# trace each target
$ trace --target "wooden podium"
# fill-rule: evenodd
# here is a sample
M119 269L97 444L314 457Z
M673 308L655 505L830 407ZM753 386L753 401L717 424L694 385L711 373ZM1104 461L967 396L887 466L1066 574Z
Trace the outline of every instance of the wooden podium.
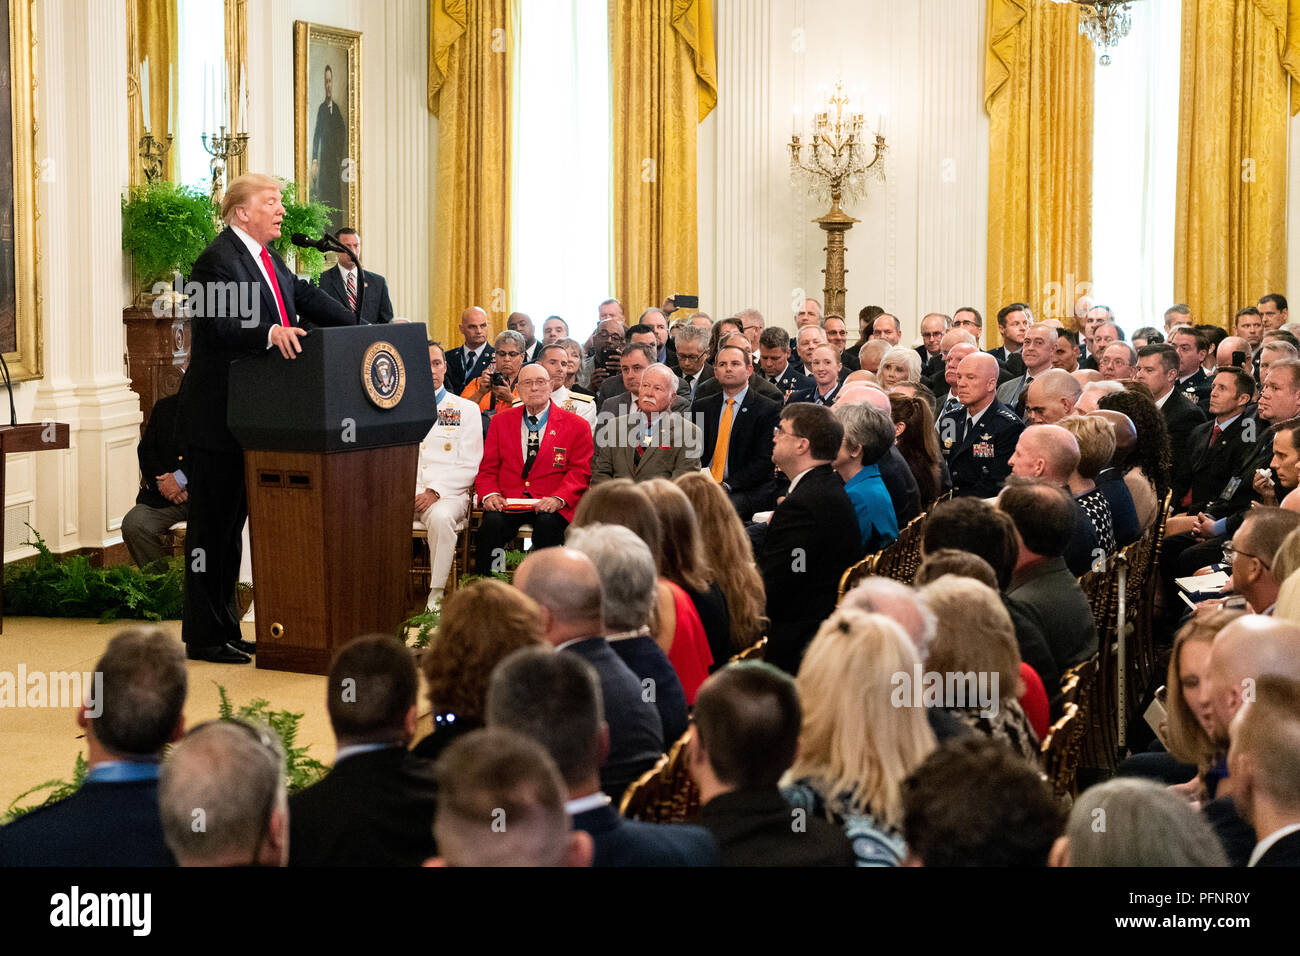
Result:
M67 449L69 445L69 426L65 423L46 422L42 423L27 423L0 427L0 541L4 541L4 513L6 458L8 453L31 452L56 449ZM0 587L0 633L3 633L3 591Z
M393 633L406 615L406 588L418 447L435 420L435 399L423 326L413 324L316 329L301 340L302 354L288 361L275 351L231 364L228 424L244 449L252 549L258 668L326 674L335 651L353 638L370 632Z

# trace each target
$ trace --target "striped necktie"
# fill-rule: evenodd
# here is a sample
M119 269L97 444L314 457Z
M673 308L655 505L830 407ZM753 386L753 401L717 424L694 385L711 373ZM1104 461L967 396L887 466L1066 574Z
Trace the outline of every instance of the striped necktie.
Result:
M347 272L347 279L346 290L349 310L355 311L356 307L356 295L355 272Z

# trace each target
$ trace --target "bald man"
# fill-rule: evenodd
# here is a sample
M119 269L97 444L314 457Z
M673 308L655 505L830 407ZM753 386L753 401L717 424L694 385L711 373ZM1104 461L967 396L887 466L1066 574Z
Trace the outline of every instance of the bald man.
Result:
M1230 746L1230 725L1244 705L1255 697L1260 678L1268 674L1293 680L1300 679L1300 627L1281 619L1252 614L1236 619L1221 630L1212 643L1207 672L1210 719L1210 735L1216 745L1225 750ZM1224 845L1231 864L1245 866L1257 841L1254 832L1237 811L1234 798L1237 782L1230 775L1219 783L1218 789L1204 811Z
M1067 372L1053 368L1041 373L1029 386L1026 393L1025 410L1025 421L1027 425L1053 424L1073 412L1082 392L1082 387L1074 377Z
M477 306L471 306L462 313L459 326L464 344L446 352L447 367L445 385L451 394L460 395L467 383L481 376L491 362L495 349L488 342L488 316L486 311Z
M600 771L601 791L621 795L628 785L653 765L664 751L662 722L652 694L643 693L642 683L605 640L601 580L592 560L578 550L562 547L554 547L532 552L519 566L513 584L541 606L545 625L545 641L555 649L582 657L595 669L600 679L605 719L609 729L609 753Z
M1295 758L1300 746L1300 680L1266 673L1257 681L1255 699L1242 707L1230 726L1231 739L1228 762L1235 804L1241 815L1252 825L1257 842L1250 855L1248 866L1300 866L1300 762Z
M1036 479L1061 489L1073 499L1069 492L1069 479L1079 464L1080 454L1078 444L1072 433L1059 425L1036 425L1025 429L1020 436L1010 462L1013 475L1019 478ZM1071 573L1077 578L1092 570L1099 550L1096 530L1085 511L1074 502L1074 526L1065 543L1062 556Z
M1009 462L1024 426L1018 417L996 398L999 367L996 358L986 353L975 353L964 357L958 366L953 392L962 406L945 414L939 421L939 437L952 479L955 496L994 497L1011 470Z

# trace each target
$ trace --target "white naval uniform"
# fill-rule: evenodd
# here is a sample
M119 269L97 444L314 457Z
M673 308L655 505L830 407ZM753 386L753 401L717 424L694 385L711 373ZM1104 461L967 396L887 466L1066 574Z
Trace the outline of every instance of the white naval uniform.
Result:
M576 393L571 393L564 385L551 393L551 400L560 408L578 415L585 419L594 431L596 424L596 407L594 399L588 396Z
M416 495L428 490L436 491L440 497L417 518L427 529L431 570L431 599L442 594L453 561L457 539L456 527L467 516L471 492L483 457L484 440L480 410L477 404L447 392L438 405L438 420L421 443L416 479Z

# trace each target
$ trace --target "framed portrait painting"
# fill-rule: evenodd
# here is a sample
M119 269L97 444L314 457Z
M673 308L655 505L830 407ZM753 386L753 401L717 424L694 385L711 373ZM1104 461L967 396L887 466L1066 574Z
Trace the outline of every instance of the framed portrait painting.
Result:
M0 5L0 15L7 20L9 43L2 48L0 68L0 346L13 381L41 378L42 366L38 284L35 269L36 233L35 190L37 178L53 179L53 168L36 169L34 162L33 38L31 28L31 0L4 0Z
M294 22L295 110L295 171L299 198L323 203L332 209L329 222L332 233L343 226L360 227L359 165L360 147L360 33L301 21Z

